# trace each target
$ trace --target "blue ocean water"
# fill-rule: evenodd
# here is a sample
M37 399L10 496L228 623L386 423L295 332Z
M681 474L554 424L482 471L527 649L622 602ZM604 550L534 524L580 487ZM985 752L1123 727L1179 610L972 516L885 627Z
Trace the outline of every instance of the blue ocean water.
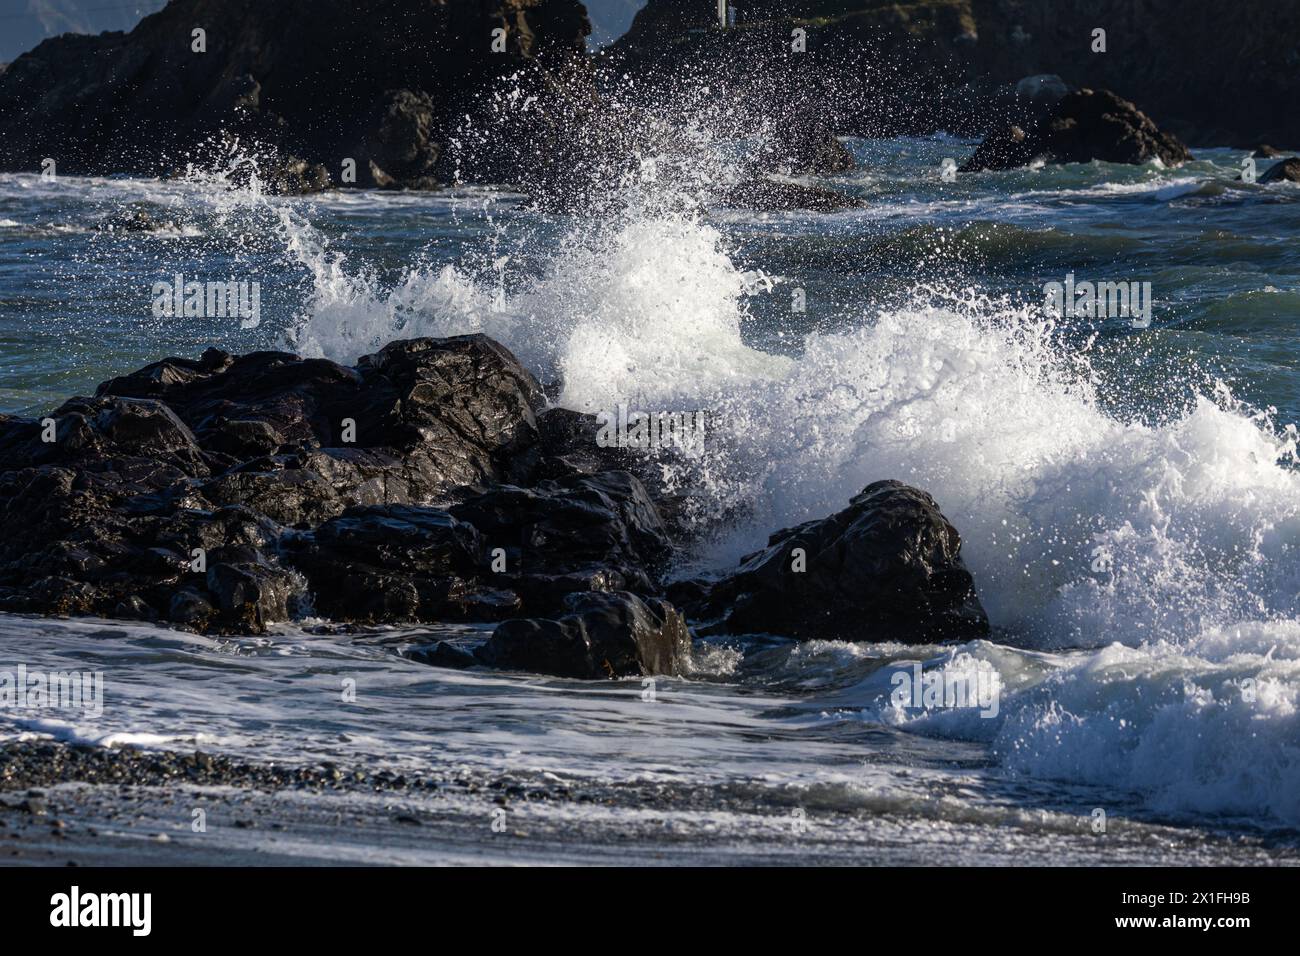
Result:
M725 569L774 529L835 511L871 480L899 478L929 490L964 536L964 553L996 629L995 641L922 648L847 642L736 641L702 645L694 677L662 682L651 706L636 681L592 687L535 677L438 671L395 657L393 648L430 638L428 628L320 638L294 626L269 639L218 642L147 626L3 619L3 645L33 666L92 661L105 670L109 704L97 722L0 714L0 733L222 748L280 759L350 759L405 768L451 761L481 773L521 770L599 781L603 786L732 787L746 796L718 826L739 841L764 814L829 814L865 845L933 863L955 846L973 861L1003 859L1022 838L1050 846L1046 860L1293 859L1300 817L1300 494L1295 425L1300 421L1300 186L1237 183L1241 151L1205 150L1179 170L1094 164L941 177L943 158L964 159L974 144L943 137L848 142L860 162L855 173L814 181L862 198L862 206L833 214L706 211L642 183L595 215L540 214L520 195L489 189L275 198L229 188L218 175L162 182L0 175L0 412L38 414L110 377L165 356L282 347L350 362L397 336L485 331L509 345L541 378L562 383L558 403L592 412L619 404L717 409L727 434L680 474L697 496L701 518L726 513L682 571ZM261 323L244 329L238 319L154 317L152 286L175 277L258 282ZM1043 283L1066 280L1150 283L1155 307L1147 329L1124 317L1064 318L1043 311ZM916 660L931 673L988 673L1000 692L996 715L895 702L892 676ZM377 694L365 711L342 711L312 682L343 667L371 674ZM1090 822L1102 807L1128 837L1098 844ZM121 228L134 212L148 213L148 229ZM634 825L630 807L608 825Z

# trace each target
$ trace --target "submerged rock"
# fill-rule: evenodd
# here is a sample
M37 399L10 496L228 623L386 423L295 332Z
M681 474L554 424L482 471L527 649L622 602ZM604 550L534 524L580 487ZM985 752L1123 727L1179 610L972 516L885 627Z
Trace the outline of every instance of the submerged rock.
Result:
M609 679L631 676L670 675L682 673L689 662L690 637L684 617L670 604L658 598L642 598L628 592L572 594L564 602L567 613L557 619L508 620L498 626L489 640L474 653L477 659L488 666L581 679Z
M785 136L775 139L764 144L756 159L758 169L788 175L810 174L823 175L846 172L855 168L856 163L851 153L829 128L805 121L791 123Z
M818 186L810 186L765 175L760 175L742 182L722 192L718 197L717 204L725 207L742 208L760 212L807 210L817 212L833 212L861 206L861 201L836 190Z
M705 607L721 618L720 629L731 632L768 632L802 639L885 640L920 643L987 636L988 620L975 591L973 579L960 557L960 537L928 494L893 480L869 484L842 512L773 534L766 549L744 558L738 572L713 586Z
M1292 182L1300 182L1300 157L1291 157L1274 164L1257 179L1258 183L1268 183L1285 181Z
M1141 164L1157 158L1170 168L1194 158L1186 146L1173 135L1159 130L1151 119L1132 103L1104 90L1083 89L1061 97L1039 123L1027 130L1014 126L992 131L959 171L1003 170L1025 166L1038 159L1055 163L1084 163L1096 160L1114 163Z

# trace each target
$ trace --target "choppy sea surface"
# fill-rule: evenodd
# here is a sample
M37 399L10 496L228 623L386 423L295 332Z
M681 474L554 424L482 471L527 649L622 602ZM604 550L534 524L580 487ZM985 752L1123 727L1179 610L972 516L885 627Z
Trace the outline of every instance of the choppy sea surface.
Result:
M38 414L110 377L165 356L280 347L350 362L396 337L484 331L503 341L573 408L716 409L720 424L701 460L672 465L709 530L680 573L724 570L778 528L834 512L870 481L893 477L927 489L964 536L963 552L995 629L992 641L925 647L837 641L793 645L776 637L702 641L687 678L584 683L528 675L440 670L402 658L397 651L443 637L472 643L475 629L392 628L345 635L302 621L266 637L213 639L144 624L0 617L0 668L102 670L103 716L0 709L0 740L23 736L223 751L275 762L343 761L408 773L449 766L470 775L548 774L601 792L719 793L717 809L654 810L708 827L712 840L743 842L759 821L788 836L791 858L820 818L867 834L863 862L987 862L1046 846L1048 863L1104 859L1103 841L1126 833L1126 862L1231 862L1300 859L1300 484L1296 432L1300 403L1300 187L1235 182L1243 152L1204 149L1184 168L1075 165L941 178L943 158L964 159L974 144L942 137L850 142L860 169L820 182L864 198L863 207L832 214L703 211L642 183L598 215L539 214L518 194L483 188L428 194L349 193L274 199L203 176L169 182L0 175L0 412ZM1046 315L1043 283L1075 280L1151 282L1152 324ZM152 316L154 282L188 279L258 281L262 321ZM918 663L930 674L983 675L997 708L926 707L893 698L894 676ZM645 824L633 799L574 817L593 835ZM149 213L150 229L120 228L135 211Z

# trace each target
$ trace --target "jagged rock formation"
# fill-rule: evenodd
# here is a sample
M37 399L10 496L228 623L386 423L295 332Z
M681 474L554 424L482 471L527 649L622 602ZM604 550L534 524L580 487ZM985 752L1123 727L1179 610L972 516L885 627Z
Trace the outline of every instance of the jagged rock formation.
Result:
M1097 160L1114 163L1140 164L1159 159L1166 167L1175 167L1194 158L1186 146L1175 137L1158 129L1151 119L1133 105L1110 92L1085 90L1068 94L1057 102L1043 119L1027 131L1013 125L990 133L972 156L960 169L964 172L1008 169L1027 165L1037 159L1058 163L1082 163Z
M472 654L448 645L420 657L445 666L485 665L588 678L681 672L689 666L689 637L684 616L664 599L664 577L681 543L672 523L676 502L657 481L651 458L596 445L594 417L547 407L538 383L503 346L481 335L395 341L351 367L276 351L237 356L210 349L198 360L170 358L102 384L94 397L72 398L41 419L0 416L0 611L144 619L207 632L262 633L271 625L310 614L357 623L499 622L491 639ZM699 589L685 601L732 629L771 631L791 637L930 640L981 634L987 626L952 528L925 494L892 481L870 486L842 513L777 534L768 549L706 595ZM781 567L795 544L808 550L807 574L786 575Z
M721 618L715 629L736 633L773 632L803 639L927 642L988 636L989 624L970 575L960 557L961 538L928 494L896 481L878 481L866 487L845 509L833 515L774 533L765 549L743 559L736 573L711 586L700 613Z

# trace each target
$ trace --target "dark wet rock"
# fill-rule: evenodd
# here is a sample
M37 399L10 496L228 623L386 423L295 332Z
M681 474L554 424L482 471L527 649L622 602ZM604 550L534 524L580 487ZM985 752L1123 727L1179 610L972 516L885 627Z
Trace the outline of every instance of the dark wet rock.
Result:
M970 159L959 167L959 172L975 172L987 170L1002 170L1022 167L1044 156L1040 149L1040 143L1028 135L1020 126L1013 125L990 131Z
M1268 144L1261 144L1253 148L1252 155L1255 158L1279 158L1288 154Z
M112 216L97 224L96 230L106 233L153 233L168 229L176 229L175 223L159 221L154 214L143 208L131 208Z
M350 368L324 359L306 359L284 352L260 352L238 357L210 349L200 360L168 359L101 385L97 394L154 398L166 404L191 427L201 448L227 467L286 449L299 454L242 470L274 472L290 468L308 469L332 486L344 502L425 500L450 488L504 477L502 467L536 440L536 411L544 402L539 384L504 347L480 334L442 339L413 339L394 342ZM283 488L291 499L299 485L315 481L315 477L223 480L232 497L221 497L217 503L247 501L248 487Z
M919 643L986 636L990 628L970 574L960 557L960 537L929 495L896 481L880 481L868 486L839 513L773 534L766 549L744 558L738 572L715 585L708 606L722 618L721 629L731 632L767 632L801 639L886 640Z
M159 616L200 629L259 633L269 623L293 615L293 595L302 588L300 582L266 555L279 529L265 517L237 508L203 511L187 508L184 495L150 494L115 471L89 471L44 467L0 475L0 526L23 534L0 545L0 606L7 610L152 619ZM183 590L192 594L193 601L177 597ZM228 570L219 567L224 560L233 564Z
M243 423L259 422L269 427L286 442L313 447L339 444L343 419L354 416L362 405L363 380L357 371L324 359L303 359L290 353L267 351L237 357L211 348L197 361L173 358L154 363L134 373L100 384L96 394L153 398L165 403L191 428L204 449L218 450L229 447L228 423L233 420Z
M221 600L208 593L204 574L190 567L199 548L215 563L224 549L243 544L255 553L271 543L279 532L268 518L238 509L216 510L194 488L208 473L192 433L169 408L154 400L108 398L71 400L54 413L56 441L40 442L41 426L9 428L6 434L22 433L28 440L5 445L6 469L0 475L0 608L16 611L146 618L169 615L177 589L193 578L195 593L214 606L214 613L197 615L185 611L186 622L222 630L259 630L271 619L283 619L284 600L268 601L270 590L230 592Z
M208 450L241 461L273 454L285 444L285 438L270 422L253 419L232 419L220 417L205 431L205 445Z
M368 408L358 417L359 445L395 447L410 460L437 474L443 487L500 479L507 463L537 441L535 414L545 402L539 383L505 347L481 334L440 339L413 339L394 342L357 363L369 398Z
M256 169L264 191L277 195L303 195L321 192L334 186L329 170L322 164L291 156L284 158L261 162ZM238 176L232 177L234 185L245 185ZM240 170L252 170L247 166L240 166Z
M435 168L441 154L437 108L429 94L405 90L387 91L377 104L366 140L367 172L375 185L385 188L436 186Z
M167 609L166 617L174 623L193 626L198 629L204 629L216 616L216 610L206 597L195 588L182 588L174 593Z
M17 611L161 618L199 630L256 632L298 613L305 582L279 559L287 529L325 529L313 547L287 548L313 572L314 589L339 617L362 620L451 619L498 620L522 612L521 598L500 581L475 583L484 568L421 566L421 553L403 552L404 567L395 567L380 542L369 552L328 523L352 508L392 508L473 484L486 486L535 468L540 387L503 347L481 336L395 342L352 368L275 351L237 357L211 349L198 360L169 359L102 385L96 397L71 399L45 419L0 418L0 608ZM563 589L623 586L646 578L571 562L558 571Z
M473 526L458 520L445 511L429 507L391 505L352 508L308 534L285 540L286 558L307 577L317 612L336 619L374 622L500 619L518 611L518 601L511 595L478 592L472 580L485 571L482 537Z
M142 598L137 595L129 595L116 605L112 617L119 619L157 620L158 611Z
M470 652L444 641L440 641L433 645L410 648L402 655L413 661L431 666L455 669L464 669L481 665L481 661Z
M642 483L628 472L606 472L541 482L531 489L503 485L452 506L449 512L479 529L489 554L495 551L505 568L491 574L491 581L520 595L529 613L554 613L564 595L576 591L631 590L641 592L656 590L656 574L672 552L672 544L656 507Z
M651 455L600 446L593 416L544 407L542 389L506 349L482 336L396 341L350 367L275 351L236 356L210 349L199 360L169 359L103 384L94 398L72 398L44 420L0 415L0 610L156 620L199 631L260 634L276 623L310 614L354 623L504 622L474 662L582 677L677 672L687 643L684 619L660 595L734 630L770 630L798 637L868 635L927 640L983 633L988 627L958 554L959 540L927 495L894 483L873 484L841 514L775 535L771 547L721 584L663 583L676 547L661 507L673 504ZM470 666L468 652L449 646L411 650L407 656L445 666ZM797 545L808 549L808 574L785 575L786 551Z
M672 549L654 505L639 481L628 473L613 472L540 483L537 487L496 486L445 508L395 505L351 508L311 532L285 538L284 558L306 575L318 611L336 619L378 622L423 621L493 621L519 615L556 613L569 593L626 589L654 591L656 570Z
M960 170L966 172L1018 168L1039 159L1056 163L1084 163L1096 160L1114 163L1141 164L1157 159L1171 168L1194 158L1186 146L1174 136L1157 128L1153 121L1133 104L1108 91L1084 89L1062 97L1038 124L1026 130L1014 126L992 131Z
M635 470L640 460L639 456L624 448L603 446L598 442L599 424L595 415L556 407L548 409L537 417L539 441L535 447L535 460L532 464L532 474L538 479L553 479L612 470Z
M511 472L510 481L517 484L529 484L548 479L561 479L612 471L625 471L634 475L645 488L670 536L680 543L692 537L699 529L692 524L692 497L687 487L680 483L671 483L658 454L603 444L598 440L601 427L596 415L555 407L547 410L538 416L538 441L528 453L514 459L517 468Z
M806 174L825 175L847 172L855 168L855 161L851 153L828 127L804 122L792 122L788 133L764 143L756 158L756 165L759 170L794 175Z
M246 471L243 467L230 470L200 486L200 491L207 500L217 505L244 505L285 526L312 526L342 512L347 507L328 481L312 470L302 468L263 470L253 465Z
M1258 178L1258 183L1268 183L1285 181L1292 182L1300 182L1300 157L1292 157L1283 160L1273 165Z
M565 600L564 609L567 613L557 619L523 619L506 621L498 626L489 640L474 653L477 660L491 667L549 674L565 678L591 679L680 674L689 664L690 636L683 616L667 602L657 598L641 598L627 592L572 594Z
M860 206L861 202L839 191L823 187L803 185L792 181L765 176L758 176L739 183L722 192L719 196L716 204L724 207L748 209L759 212L774 212L800 210L819 212L833 212Z
M268 624L288 620L293 616L295 602L301 589L301 583L295 575L254 551L241 556L245 559L233 563L217 562L208 564L206 582L209 593L215 598L216 609L225 629L241 629L248 633L262 633Z
M94 399L71 398L47 417L54 420L53 442L44 441L41 428L28 443L30 464L87 464L96 469L109 466L115 461L143 459L173 468L178 472L191 476L207 475L208 468L194 435L170 408L158 401L120 398L111 396Z

